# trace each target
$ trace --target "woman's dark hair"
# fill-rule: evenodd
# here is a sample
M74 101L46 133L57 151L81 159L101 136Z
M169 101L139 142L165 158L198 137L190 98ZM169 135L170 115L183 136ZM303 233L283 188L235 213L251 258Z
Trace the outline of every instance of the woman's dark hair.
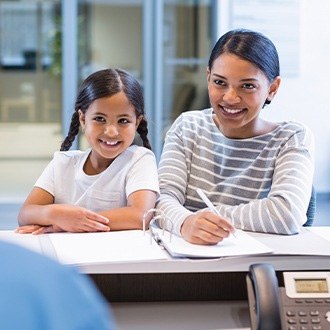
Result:
M96 72L87 77L83 82L80 87L75 104L75 110L72 116L69 131L61 146L61 151L69 150L75 138L79 132L80 124L78 110L80 110L85 113L93 101L100 98L112 96L117 93L123 91L128 99L135 109L136 115L138 117L142 115L142 119L137 129L137 131L141 138L143 146L151 150L151 146L147 136L148 132L147 122L144 116L144 100L142 88L138 80L126 71L119 69L105 69Z
M270 39L260 33L245 29L236 29L228 32L222 36L220 38L215 45L211 53L208 64L209 70L211 70L214 62L220 55L226 53L235 55L252 63L264 73L271 83L276 77L280 75L280 70L278 54L275 46Z

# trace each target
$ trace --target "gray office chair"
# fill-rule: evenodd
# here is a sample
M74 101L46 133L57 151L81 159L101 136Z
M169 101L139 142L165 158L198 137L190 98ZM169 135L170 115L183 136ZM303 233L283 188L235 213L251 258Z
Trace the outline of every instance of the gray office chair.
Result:
M310 200L306 215L307 215L307 220L305 224L303 226L307 227L312 225L313 224L316 210L316 192L314 186L312 186L312 191Z

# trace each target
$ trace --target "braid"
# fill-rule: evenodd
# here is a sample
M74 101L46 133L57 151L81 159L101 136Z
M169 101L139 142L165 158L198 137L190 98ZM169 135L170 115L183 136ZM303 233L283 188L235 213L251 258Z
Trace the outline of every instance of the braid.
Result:
M65 151L69 150L76 136L79 132L80 123L79 120L78 112L76 111L75 111L72 116L71 122L68 134L61 145L60 151Z
M142 119L137 129L137 131L139 134L142 140L143 144L143 146L151 150L152 150L148 137L147 138L148 133L147 122L144 117Z

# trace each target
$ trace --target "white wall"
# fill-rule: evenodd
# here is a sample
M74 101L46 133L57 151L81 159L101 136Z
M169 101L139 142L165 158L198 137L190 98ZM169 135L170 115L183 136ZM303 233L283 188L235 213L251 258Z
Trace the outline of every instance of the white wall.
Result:
M220 5L217 11L222 23L218 26L219 35L232 28L243 27L253 29L263 33L272 39L279 50L280 62L285 69L292 66L294 74L290 76L285 75L282 69L282 83L279 91L272 103L263 110L262 116L272 121L295 120L307 125L313 132L315 139L315 169L314 182L317 192L330 192L330 96L330 39L330 0L275 0L271 1L255 0L218 0Z
M132 72L139 71L135 73L139 78L142 60L141 56L142 50L142 24L141 20L142 14L140 6L130 6L98 5L93 7L91 19L91 43L93 70L101 68L112 67L120 68L128 70Z
M300 31L299 76L292 78L284 78L278 94L272 105L268 108L264 109L264 115L268 118L275 120L281 120L292 119L297 120L307 125L313 131L315 138L315 173L314 180L315 186L318 192L330 192L330 99L329 95L330 85L330 4L328 0L301 1L300 16Z

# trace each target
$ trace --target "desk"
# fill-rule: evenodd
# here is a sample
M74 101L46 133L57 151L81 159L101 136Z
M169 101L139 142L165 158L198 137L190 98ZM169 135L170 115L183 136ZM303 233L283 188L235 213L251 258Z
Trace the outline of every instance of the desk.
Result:
M111 304L114 315L120 330L191 330L222 329L249 329L250 325L248 304L244 301L219 301L197 302L192 301L190 302L165 302L143 303L115 303Z
M88 265L80 267L81 271L90 275L109 301L114 302L152 301L231 300L246 300L245 277L250 265L256 263L271 263L279 274L284 271L293 271L306 270L306 266L310 270L326 270L330 268L330 242L308 230L304 229L301 234L292 236L284 236L254 233L249 234L273 249L275 253L270 255L264 255L211 259L180 259L154 260L146 262L114 263Z
M318 235L316 230L325 231L321 228L312 228L315 232L304 228L301 234L292 236L285 236L253 233L249 234L271 247L275 253L271 255L265 255L198 260L186 259L170 259L133 262L114 262L103 264L94 264L81 266L80 271L89 275L106 298L111 304L120 329L191 329L243 329L249 326L246 286L245 278L250 265L254 263L269 263L274 266L278 276L279 284L283 286L282 271L330 270L330 242ZM49 255L56 254L47 235L39 236L41 252Z
M276 269L280 285L283 285L282 272L287 271L318 270L330 270L330 256L304 255L268 255L266 256L257 256L219 259L215 260L194 260L186 259L174 260L150 261L146 263L139 263L104 265L83 268L82 271L90 275L106 297L110 300L115 317L121 330L147 330L160 329L164 330L239 329L249 329L250 325L249 313L247 301L245 277L249 267L252 263L266 262L271 263ZM296 244L300 236L278 236L253 233L252 235L280 252L288 248L286 244L291 241ZM317 245L312 246L306 241L303 245L292 247L292 250L298 252L301 247L317 250Z

